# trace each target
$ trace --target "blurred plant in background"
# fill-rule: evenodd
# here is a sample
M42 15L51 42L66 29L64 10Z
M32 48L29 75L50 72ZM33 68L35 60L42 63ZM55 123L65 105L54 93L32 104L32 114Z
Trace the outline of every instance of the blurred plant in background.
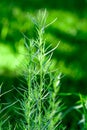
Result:
M57 17L58 19L55 23L48 27L45 32L46 44L46 46L49 46L52 42L52 47L51 49L55 47L57 42L61 40L61 44L60 45L55 51L52 60L56 67L54 68L58 67L60 72L62 72L65 76L61 79L61 83L62 87L60 88L60 92L66 93L66 95L69 93L76 93L76 94L80 93L84 96L86 95L87 91L87 86L86 88L87 80L87 73L86 75L87 69L87 50L87 12L87 1L85 0L70 0L72 1L66 0L68 1L60 0L62 1L55 0L55 2L51 0L47 2L46 0L16 0L11 1L5 0L6 1L1 0L0 3L0 13L1 11L0 20L0 85L3 81L2 89L2 93L3 93L12 89L13 89L12 85L16 86L20 86L20 81L18 80L20 77L19 70L20 66L24 63L24 55L22 55L26 52L24 48L24 40L21 34L21 32L25 34L26 36L31 37L36 37L36 36L35 32L30 31L32 30L34 26L30 20L30 15L32 14L36 14L37 10L41 8L46 8L49 14L49 16L47 20L47 24L48 23ZM64 122L67 127L67 129L79 129L81 128L77 128L77 123L81 118L80 114L78 114L74 111L72 111ZM74 103L79 100L78 96L73 96L73 94L68 97L68 96L62 96L65 106L69 107L70 108L76 104ZM11 104L16 101L13 95L17 91L15 90L9 93L6 93L6 95L3 95L2 102L10 102ZM9 129L11 128L11 124L9 124ZM18 99L21 96L17 95ZM14 110L15 112L15 110L14 106L12 106Z

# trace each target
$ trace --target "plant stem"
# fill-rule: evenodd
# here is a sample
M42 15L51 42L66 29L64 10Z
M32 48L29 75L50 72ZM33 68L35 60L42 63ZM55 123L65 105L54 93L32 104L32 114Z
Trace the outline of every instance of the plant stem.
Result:
M28 120L27 124L28 122L28 130L30 130L30 104L31 96L30 98L31 88L31 51L30 49L29 58L30 58L29 62L28 75L28 117L27 122Z
M42 69L43 65L42 67L43 63L43 40L42 42L43 38L42 30L40 30L39 37L39 42L40 56L40 60L39 58L40 66L40 92L39 105L39 130L41 130L41 120L42 116L41 118L42 114L41 116L42 103L41 98L42 100L42 94L43 80L43 76L42 72L43 70Z

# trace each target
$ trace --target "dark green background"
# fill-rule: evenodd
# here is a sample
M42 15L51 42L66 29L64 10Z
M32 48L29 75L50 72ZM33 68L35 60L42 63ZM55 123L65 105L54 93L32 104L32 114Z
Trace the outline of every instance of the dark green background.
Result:
M56 66L59 70L61 72L62 72L63 77L61 80L61 92L68 93L80 93L86 95L87 91L87 1L85 0L54 0L48 0L50 1L44 0L0 0L0 83L2 83L3 81L2 91L5 91L10 89L12 85L18 86L19 83L17 79L18 79L19 75L19 68L23 62L20 52L23 53L23 36L21 32L25 33L29 38L32 37L34 32L32 23L31 23L29 15L35 15L38 10L41 9L47 9L48 15L47 23L51 22L53 20L57 17L58 18L56 22L52 25L46 29L46 36L45 36L48 44L52 44L52 47L56 46L56 45L60 40L60 44L58 48L58 49L55 50L53 57L53 61ZM74 105L78 98L73 95L74 96L68 97L64 97L63 100L66 105L67 103L69 107ZM69 125L72 120L73 115L71 114L70 113L69 120L65 121ZM74 123L73 121L73 128L77 128L76 126L76 122ZM76 121L78 120L78 117L75 117Z

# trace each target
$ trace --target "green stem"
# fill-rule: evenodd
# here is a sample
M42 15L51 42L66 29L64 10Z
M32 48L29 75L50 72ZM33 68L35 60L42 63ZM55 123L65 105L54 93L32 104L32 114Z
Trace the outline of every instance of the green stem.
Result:
M42 40L42 32L40 32L39 39L39 43L40 47L39 45L40 49L40 91L39 104L39 130L41 130L41 126L42 114L41 116L42 103L41 98L42 100L42 93L43 81L43 77L42 70L43 58L42 60L43 56L43 47L42 43L43 45Z
M28 122L27 121L28 124L28 130L30 130L30 94L31 82L30 80L31 76L30 69L29 67L29 71L28 82L28 120L27 118Z
M31 90L31 68L32 70L31 66L32 68L31 63L31 49L30 52L30 57L28 58L30 58L28 72L28 107L27 105L28 109L28 115L27 120L28 126L28 130L30 130L30 113L31 109L30 106L31 108L30 104L31 96L30 98Z

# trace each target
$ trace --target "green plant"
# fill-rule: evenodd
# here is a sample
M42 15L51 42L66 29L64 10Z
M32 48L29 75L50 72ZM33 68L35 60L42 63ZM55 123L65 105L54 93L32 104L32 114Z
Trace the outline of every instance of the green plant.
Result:
M79 111L82 116L82 118L79 122L78 124L81 126L81 130L86 130L87 128L87 97L80 94L80 99L78 103L80 105L77 105L76 109Z
M77 128L81 130L86 130L87 128L87 96L81 95L83 94L73 93L60 93L59 95L65 96L69 96L69 97L73 95L73 96L78 98L77 102L75 103L76 104L71 107L67 108L64 114L63 115L63 119L65 116L65 120L67 115L68 115L68 118L71 112L75 115L74 116L77 116L75 118L79 119L75 122L71 122L74 123L76 123L76 130ZM70 128L70 130L74 129L75 127L72 125ZM74 113L75 111L75 114Z
M32 39L27 39L29 38L24 35L25 41L25 45L27 49L25 56L25 64L23 73L28 86L27 88L23 87L20 89L22 90L24 94L23 94L19 92L23 97L22 100L19 101L21 105L22 113L23 114L21 114L23 118L19 121L22 123L19 123L21 128L21 129L26 130L56 130L65 128L62 125L62 112L63 108L64 108L58 95L60 87L59 86L61 74L55 69L54 71L51 57L52 58L53 51L58 47L59 43L58 43L56 47L51 50L50 51L50 46L46 47L46 43L44 39L44 34L46 26L47 27L55 21L55 20L49 24L46 25L46 20L47 16L46 11L40 11L37 16L37 18L34 18L32 19L34 23L36 31L36 34L34 38Z
M11 116L9 111L11 111L8 109L12 109L13 111L13 107L18 101L18 100L14 102L3 102L3 96L8 96L6 94L10 93L14 90L12 89L11 89L2 93L3 84L1 84L0 87L0 96L1 100L0 107L0 130L11 130L12 128L12 124L10 124L10 119L12 115ZM15 129L14 128L14 130L15 130Z

